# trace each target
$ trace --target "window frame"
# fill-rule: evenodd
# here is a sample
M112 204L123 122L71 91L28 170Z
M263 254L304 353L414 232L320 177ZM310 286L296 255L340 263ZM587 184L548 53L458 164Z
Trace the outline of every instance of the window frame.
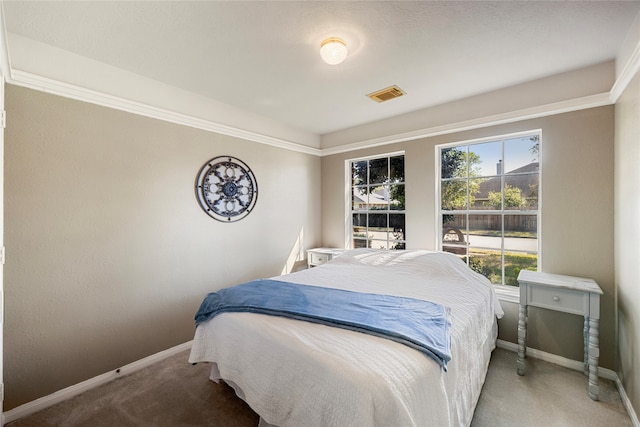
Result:
M404 242L405 248L407 244L406 225L407 211L406 202L403 210L395 209L389 209L381 210L377 209L353 210L352 201L352 189L353 189L351 164L355 162L379 159L390 159L393 157L404 156L404 179L402 183L405 187L405 198L406 196L406 159L405 150L391 152L352 158L345 160L345 242L344 247L348 249L353 249L353 214L363 213L367 214L371 213L378 214L401 214L404 216L405 226L403 238L400 242ZM388 247L390 240L387 238L387 250L395 250ZM370 239L366 236L366 241L375 241L379 239ZM389 161L387 166L391 168L391 162ZM371 185L367 180L367 185Z
M457 214L472 215L499 215L504 219L504 215L536 215L537 223L537 271L542 270L542 181L543 176L542 153L542 129L535 129L525 131L441 144L434 146L436 174L435 187L436 200L435 207L436 228L435 241L437 250L443 250L443 213L450 214ZM479 144L491 142L501 142L502 153L501 157L504 162L504 144L506 140L538 135L539 140L538 153L538 191L537 210L508 210L503 206L499 209L477 210L468 205L465 210L442 210L442 196L441 192L442 176L442 150L457 147L468 147ZM519 302L519 286L512 286L501 284L492 284L501 299L513 302ZM501 247L494 250L499 250L501 255L502 273L502 282L505 282L504 270L505 266L505 252L512 252L504 247L505 230L503 219L501 234ZM500 174L501 180L501 191L504 192L505 178L507 174L502 170ZM467 257L470 255L467 250Z

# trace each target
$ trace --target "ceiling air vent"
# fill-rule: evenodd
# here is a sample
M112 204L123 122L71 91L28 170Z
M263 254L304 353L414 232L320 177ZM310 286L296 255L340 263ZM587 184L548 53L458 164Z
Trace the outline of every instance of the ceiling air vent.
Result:
M367 95L369 97L373 100L379 103L386 101L405 95L406 93L401 89L397 86L392 86L375 92Z

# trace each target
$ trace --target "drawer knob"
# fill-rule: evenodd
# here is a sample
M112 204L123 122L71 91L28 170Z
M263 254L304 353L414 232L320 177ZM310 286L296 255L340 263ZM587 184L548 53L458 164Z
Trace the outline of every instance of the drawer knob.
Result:
M553 296L553 301L558 302L560 299L558 296Z

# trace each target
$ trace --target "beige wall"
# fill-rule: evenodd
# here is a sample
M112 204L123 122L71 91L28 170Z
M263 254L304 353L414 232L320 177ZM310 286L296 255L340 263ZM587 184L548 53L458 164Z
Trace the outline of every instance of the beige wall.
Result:
M640 74L637 73L632 81L616 104L615 174L615 281L617 286L618 318L618 341L619 349L618 374L636 413L640 412L640 284L640 102Z
M400 150L405 150L407 225L407 248L435 249L435 145L536 129L542 129L542 268L545 272L583 276L595 279L603 289L601 325L601 366L614 370L615 356L615 318L613 256L613 171L614 107L607 106L487 128L322 157L322 242L324 246L342 246L345 233L345 159ZM583 319L577 316L530 308L528 346L575 360L583 360ZM503 302L506 314L500 323L500 338L516 343L517 304Z
M9 85L6 96L7 122L5 160L5 242L7 254L4 279L6 296L5 347L6 410L194 338L193 316L206 292L253 278L276 275L300 252L297 244L306 248L320 244L320 158L189 128ZM208 160L219 155L235 155L250 166L258 179L259 197L254 211L240 222L227 224L215 221L201 211L194 196L194 182L199 168Z

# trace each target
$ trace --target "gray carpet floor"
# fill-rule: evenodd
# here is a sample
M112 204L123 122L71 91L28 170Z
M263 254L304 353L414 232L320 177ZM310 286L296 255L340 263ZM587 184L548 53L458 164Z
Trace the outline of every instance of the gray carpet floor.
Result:
M6 424L10 427L37 427L54 426L75 427L86 426L97 427L104 426L113 427L142 426L146 427L219 426L256 427L259 418L228 386L208 381L208 364L189 365L186 361L189 353L182 352L154 365L89 391L22 419ZM515 373L515 353L497 348L493 353L487 377L471 427L528 426L617 426L632 426L614 383L608 380L600 379L600 402L594 402L588 397L586 376L579 372L531 358L527 358L528 372L522 378Z

